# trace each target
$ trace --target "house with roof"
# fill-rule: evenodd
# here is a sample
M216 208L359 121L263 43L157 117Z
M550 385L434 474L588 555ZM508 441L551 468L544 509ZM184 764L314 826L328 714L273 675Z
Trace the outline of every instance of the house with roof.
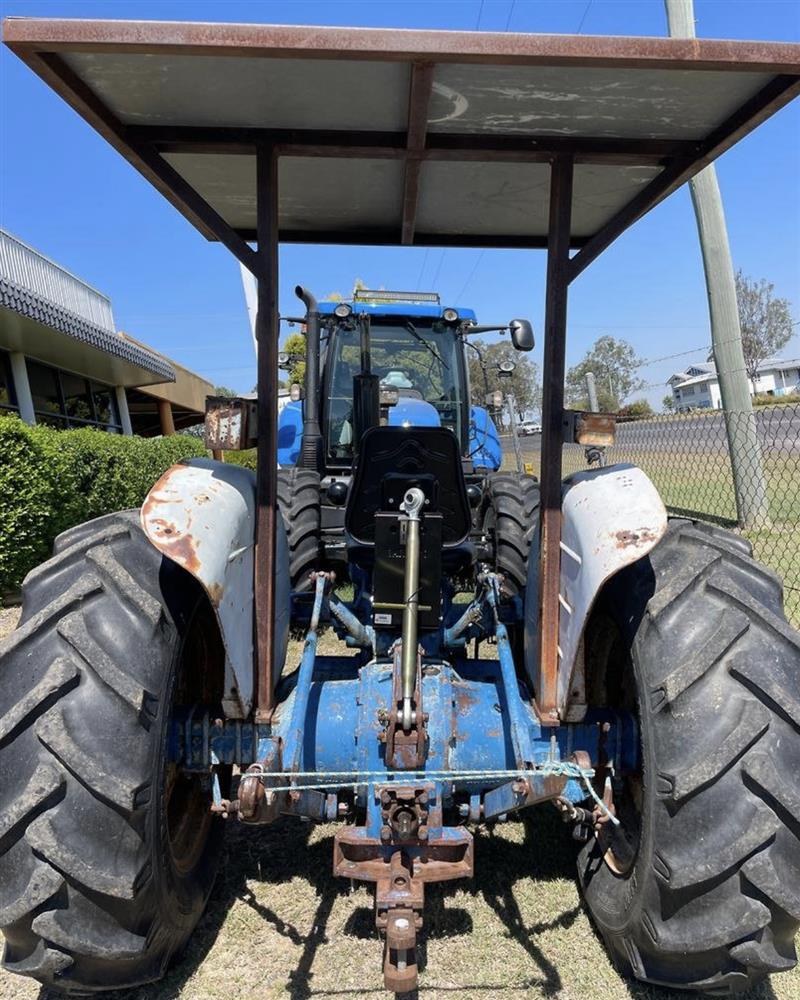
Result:
M690 365L685 371L673 374L667 382L671 390L676 412L685 412L699 408L722 409L722 403L718 376L714 362ZM792 393L800 393L800 358L784 360L773 358L765 361L759 367L754 387L748 378L751 397L757 394L781 396Z
M147 436L166 435L203 421L206 396L215 391L209 382L134 338L116 330L110 298L14 236L0 228L0 415L14 412L29 424L45 423L58 428L92 427L109 432Z

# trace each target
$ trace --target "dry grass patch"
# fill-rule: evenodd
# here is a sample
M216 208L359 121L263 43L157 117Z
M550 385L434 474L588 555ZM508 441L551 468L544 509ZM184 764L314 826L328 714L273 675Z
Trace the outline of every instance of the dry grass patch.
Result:
M225 860L209 907L183 959L160 984L106 995L112 1000L250 1000L382 997L381 947L374 934L371 893L330 876L334 825L315 826L287 818L262 831L230 823ZM581 905L573 875L575 848L560 821L545 808L526 821L498 825L493 832L476 831L476 879L427 889L426 938L421 951L420 1000L542 998L561 1000L677 1000L688 995L623 981L612 968ZM53 1000L56 995L29 981L0 972L0 999L11 1000ZM749 1000L799 1000L800 974L778 976L749 995Z

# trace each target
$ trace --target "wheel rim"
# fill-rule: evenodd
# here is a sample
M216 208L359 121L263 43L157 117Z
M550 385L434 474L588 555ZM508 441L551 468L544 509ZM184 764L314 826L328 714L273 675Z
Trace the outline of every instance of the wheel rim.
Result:
M191 871L198 863L204 852L213 819L209 809L210 797L200 775L188 775L178 765L170 764L167 768L165 787L165 801L168 837L171 857L176 870L183 875Z
M163 798L167 837L172 864L179 875L186 876L202 861L215 819L210 809L213 799L208 775L185 772L179 764L169 762L164 769ZM189 618L178 658L173 701L174 706L212 706L218 699L218 693L213 689L214 665L220 654L219 636L205 602L200 601Z
M638 769L634 772L622 777L611 777L611 788L613 796L613 813L620 823L615 825L599 808L595 811L598 821L595 827L595 836L605 863L616 875L627 876L635 865L641 840L644 787L640 752ZM629 649L625 644L619 628L612 618L604 614L597 617L591 641L590 655L594 670L601 679L601 690L595 692L592 703L631 713L639 720L638 704L634 671ZM599 778L602 785L595 789L602 798L604 793L605 775Z

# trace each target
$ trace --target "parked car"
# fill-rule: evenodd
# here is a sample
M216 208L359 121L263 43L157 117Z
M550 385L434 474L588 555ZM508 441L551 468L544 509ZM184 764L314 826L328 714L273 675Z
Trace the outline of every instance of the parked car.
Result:
M533 421L523 421L517 424L517 431L520 436L528 436L542 433L542 429L541 424Z

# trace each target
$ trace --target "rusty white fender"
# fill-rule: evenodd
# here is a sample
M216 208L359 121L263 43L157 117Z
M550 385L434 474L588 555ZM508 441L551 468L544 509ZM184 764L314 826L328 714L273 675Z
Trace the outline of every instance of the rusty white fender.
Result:
M171 467L151 489L142 506L140 514L143 530L153 545L166 557L177 563L198 580L205 590L216 613L225 649L225 690L223 709L230 718L245 718L251 709L253 696L253 634L254 604L253 583L255 520L255 477L251 470L199 457ZM285 658L289 613L288 546L283 525L279 518L276 577L276 663L282 667Z
M647 555L664 535L667 527L667 512L655 486L641 469L626 463L577 473L564 481L559 604L559 644L558 703L559 715L563 721L581 721L586 710L586 689L582 642L585 627L596 598L605 582L622 569ZM535 688L538 671L538 552L532 551L525 604L530 610L526 627L526 666Z

